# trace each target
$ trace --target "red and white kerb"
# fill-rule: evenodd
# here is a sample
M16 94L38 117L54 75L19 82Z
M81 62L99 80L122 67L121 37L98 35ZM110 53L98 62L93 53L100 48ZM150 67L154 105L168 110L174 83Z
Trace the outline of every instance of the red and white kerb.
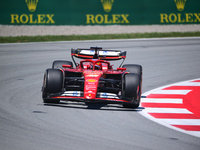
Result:
M169 85L164 87L158 88L150 91L143 94L141 101L141 107L142 107L146 108L141 112L141 114L150 119L156 122L166 126L185 133L195 136L200 137L200 79L196 79L194 80L186 81Z

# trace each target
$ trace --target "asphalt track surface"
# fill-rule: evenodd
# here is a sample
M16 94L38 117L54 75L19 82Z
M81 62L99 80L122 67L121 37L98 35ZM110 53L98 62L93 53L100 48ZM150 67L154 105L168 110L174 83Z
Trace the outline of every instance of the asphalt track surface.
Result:
M123 108L119 105L110 105L102 107L96 105L88 107L83 103L66 102L56 105L44 105L41 96L41 89L44 72L46 68L50 68L53 61L59 59L70 60L70 48L88 48L91 46L101 46L108 49L119 49L127 51L127 58L125 63L141 64L143 67L143 93L152 89L177 82L182 81L199 78L200 74L200 38L171 38L167 39L117 40L99 41L61 42L12 44L0 44L0 95L1 99L0 110L0 150L95 150L139 150L175 150L179 149L184 150L200 150L200 138L179 132L151 121L142 116L139 112L143 111L145 108L140 107L137 109L127 109Z

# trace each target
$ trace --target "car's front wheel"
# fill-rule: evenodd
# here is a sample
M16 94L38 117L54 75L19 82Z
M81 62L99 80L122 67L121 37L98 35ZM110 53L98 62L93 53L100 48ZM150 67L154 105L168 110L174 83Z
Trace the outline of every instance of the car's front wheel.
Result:
M63 76L63 72L61 70L57 69L47 69L45 72L43 84L43 93L42 91L43 97L43 102L46 103L59 103L59 100L55 100L48 98L49 93L50 94L62 92L64 80Z
M136 108L138 107L140 103L141 92L140 88L141 90L140 80L140 76L138 74L132 73L128 73L123 76L122 83L122 96L130 99L131 100L130 103L125 103L124 102L123 107L130 108Z

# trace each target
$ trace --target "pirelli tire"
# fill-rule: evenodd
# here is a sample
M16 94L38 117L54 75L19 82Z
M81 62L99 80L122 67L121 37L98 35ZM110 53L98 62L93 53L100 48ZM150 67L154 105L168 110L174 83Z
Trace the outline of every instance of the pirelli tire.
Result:
M43 102L46 103L58 103L61 101L57 99L56 100L54 99L49 98L48 95L51 94L62 92L64 83L64 77L63 72L59 69L47 69L45 72L44 76L43 87Z
M57 60L53 62L52 67L54 69L59 69L63 68L62 65L71 65L71 67L73 67L73 63L70 61L61 60Z
M122 83L122 96L132 100L129 102L131 103L125 103L124 102L123 107L128 108L137 108L140 104L141 92L140 88L141 90L141 85L140 76L138 74L134 73L128 73L123 76Z
M122 68L126 68L126 71L130 73L134 73L139 75L141 79L142 77L142 66L137 64L126 64L122 66Z
M140 83L139 90L140 96L141 98L142 88L142 80L143 76L142 78L143 74L143 70L141 65L135 64L125 64L121 67L126 68L126 71L130 73L134 73L139 75L140 82L139 85ZM140 97L139 99L139 104L140 102Z

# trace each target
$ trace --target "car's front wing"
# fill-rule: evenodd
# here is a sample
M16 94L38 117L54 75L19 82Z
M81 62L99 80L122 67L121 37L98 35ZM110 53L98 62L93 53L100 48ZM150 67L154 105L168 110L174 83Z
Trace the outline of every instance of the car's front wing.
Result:
M65 91L67 92L52 94L48 95L48 99L57 99L66 101L70 101L85 102L94 102L111 103L129 103L133 102L133 100L128 98L124 97L123 96L112 93L98 92L96 98L94 99L88 99L84 98L83 92L79 91Z

